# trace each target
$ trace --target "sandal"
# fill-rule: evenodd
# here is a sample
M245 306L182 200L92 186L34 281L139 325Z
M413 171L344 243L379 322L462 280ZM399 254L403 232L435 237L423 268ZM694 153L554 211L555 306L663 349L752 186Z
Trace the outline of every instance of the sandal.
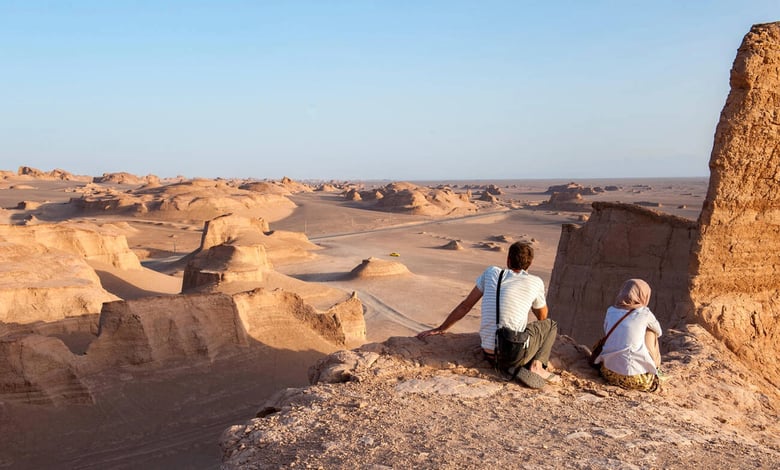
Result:
M544 378L537 374L523 367L517 367L519 368L515 371L516 377L519 381L530 388L535 389L540 389L544 387L547 383Z
M548 383L558 385L562 383L562 378L558 375L551 372L547 375L542 378Z

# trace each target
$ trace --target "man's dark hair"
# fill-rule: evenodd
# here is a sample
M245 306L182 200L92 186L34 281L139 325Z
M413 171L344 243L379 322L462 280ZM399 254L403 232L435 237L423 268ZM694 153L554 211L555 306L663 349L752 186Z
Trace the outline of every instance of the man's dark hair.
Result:
M515 270L527 270L533 261L534 253L532 246L527 242L515 242L510 246L508 254L508 268Z

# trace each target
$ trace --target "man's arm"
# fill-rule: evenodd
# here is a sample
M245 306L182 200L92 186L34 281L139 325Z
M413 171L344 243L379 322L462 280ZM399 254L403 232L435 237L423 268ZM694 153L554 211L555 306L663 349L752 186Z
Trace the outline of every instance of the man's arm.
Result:
M548 314L548 308L549 307L545 306L541 308L540 309L532 308L533 313L534 313L539 321L545 320L547 318Z
M428 336L442 334L466 315L480 299L483 294L479 288L475 286L465 299L461 303L456 306L439 327L421 332L416 336L419 338L423 338Z

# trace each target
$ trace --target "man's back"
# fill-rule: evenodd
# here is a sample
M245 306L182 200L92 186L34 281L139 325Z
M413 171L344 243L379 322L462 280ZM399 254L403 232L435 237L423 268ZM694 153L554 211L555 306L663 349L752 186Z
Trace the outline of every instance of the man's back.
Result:
M532 308L540 309L546 306L544 286L542 279L523 270L516 271L509 269L505 269L502 277L500 293L500 326L507 326L516 331L524 331L527 325L528 313ZM494 347L496 327L496 293L499 275L501 268L492 265L484 271L476 281L477 287L483 292L480 334L483 349L492 350Z

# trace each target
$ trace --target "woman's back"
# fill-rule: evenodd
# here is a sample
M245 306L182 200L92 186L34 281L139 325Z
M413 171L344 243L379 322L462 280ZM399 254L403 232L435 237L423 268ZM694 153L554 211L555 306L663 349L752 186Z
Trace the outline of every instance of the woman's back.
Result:
M648 307L643 306L633 310L615 329L606 341L600 359L596 362L602 362L608 369L623 375L634 375L648 373L656 373L657 369L645 342L645 334L648 329L654 332L657 336L661 336L661 328L659 323ZM610 306L606 313L604 325L605 334L631 309Z

